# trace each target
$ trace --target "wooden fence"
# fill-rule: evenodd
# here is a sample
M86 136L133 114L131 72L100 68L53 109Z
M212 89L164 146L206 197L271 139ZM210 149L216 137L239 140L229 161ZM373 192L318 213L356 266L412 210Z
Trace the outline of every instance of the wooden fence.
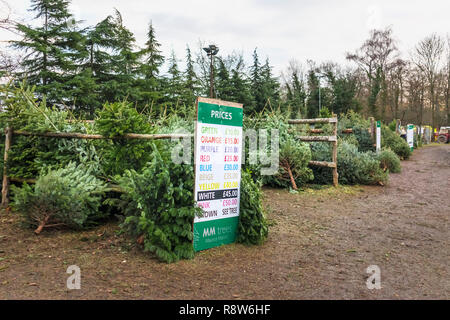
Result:
M90 134L58 132L35 133L26 131L14 130L11 128L5 128L5 142L4 161L2 191L2 199L1 206L5 208L9 205L9 189L10 181L19 182L35 183L36 180L31 178L9 177L7 172L8 154L11 146L13 135L33 136L68 139L135 139L154 140L165 139L188 138L194 136L191 134L141 134L131 133L125 134L119 137L108 137L97 134ZM288 120L288 124L297 124L328 123L334 124L333 136L298 136L301 141L309 142L316 141L333 143L332 158L332 162L320 161L310 161L309 164L313 166L328 167L333 169L333 185L338 186L337 159L337 117L332 118L304 119L294 119ZM323 133L323 129L308 129L312 133ZM119 188L114 185L109 186L112 190L120 192ZM351 133L353 129L346 129L342 133Z
M15 177L9 177L7 172L8 154L11 147L13 135L31 136L35 136L55 138L61 138L65 139L69 138L74 139L134 139L157 140L161 139L184 138L192 137L194 135L188 134L137 134L133 133L125 134L119 137L107 137L102 135L94 134L69 133L63 132L34 133L25 131L15 130L11 128L5 128L5 141L4 162L2 188L2 198L1 207L6 208L9 204L9 189L10 181L19 182L35 183L36 179ZM118 186L110 185L111 190L120 192Z
M332 143L332 162L322 161L310 161L309 164L315 166L333 168L333 185L338 186L337 156L337 133L338 121L336 116L331 118L302 119L294 119L288 120L289 124L297 125L304 124L328 123L333 124L333 136L298 136L297 138L302 141L311 142L328 142ZM310 132L313 133L323 133L323 129L311 129ZM347 134L351 131L347 130Z

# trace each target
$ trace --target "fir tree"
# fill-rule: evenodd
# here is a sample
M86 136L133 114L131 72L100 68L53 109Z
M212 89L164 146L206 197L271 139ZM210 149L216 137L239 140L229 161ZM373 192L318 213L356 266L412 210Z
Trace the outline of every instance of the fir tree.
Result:
M189 106L193 104L196 96L199 90L199 86L197 76L195 72L194 65L190 48L187 45L186 52L186 69L184 73L184 84L183 97L182 99L184 104Z
M265 103L270 103L271 108L275 108L278 105L280 97L279 94L279 88L280 86L277 78L272 75L272 68L270 65L268 57L265 63L261 69L261 79L262 93Z
M293 70L290 77L291 81L286 83L287 96L286 94L287 104L289 105L298 113L294 116L302 118L302 117L306 117L306 101L307 95L304 83L296 70Z
M168 71L168 76L166 80L165 88L166 98L166 105L171 109L175 108L180 102L180 92L182 92L182 75L179 69L178 65L178 61L176 57L175 53L172 49L168 64L169 64Z
M155 30L151 21L147 34L147 41L144 48L138 52L142 62L138 71L140 76L137 82L137 84L140 89L140 101L147 103L158 102L162 97L160 93L161 85L159 77L159 70L164 62L164 57L160 50L161 45L157 40Z
M317 118L319 113L319 79L313 69L308 70L308 89L309 89L307 101L307 117L310 118Z
M81 48L84 41L83 35L76 27L77 23L68 9L69 1L63 0L32 0L30 10L36 13L34 18L43 21L38 27L22 24L17 24L16 29L22 36L21 40L12 42L14 47L24 51L25 55L21 65L23 70L15 74L18 80L27 79L28 83L36 85L38 94L47 96L47 100L52 103L70 103L70 96L73 85L69 83L78 72L78 62L84 57L85 51Z
M253 54L253 63L250 69L250 87L253 97L253 104L250 108L251 111L259 112L263 110L265 106L265 102L262 85L261 76L261 66L259 60L258 53L257 55L257 50L255 47Z
M244 106L244 111L247 115L252 111L251 107L255 104L250 90L250 86L249 81L247 75L243 71L245 67L244 62L242 55L240 55L237 59L236 66L232 69L231 74L230 83L231 81L231 101L242 103Z
M104 87L107 101L117 101L125 99L135 101L138 94L137 89L135 86L135 75L139 65L138 60L138 53L133 50L135 46L135 39L133 33L126 28L123 24L122 16L118 10L116 9L114 21L115 51L111 56L113 67L114 76L112 80L104 84Z
M91 69L82 70L72 77L66 84L67 87L70 88L67 92L68 97L69 105L73 107L78 114L83 114L87 118L92 118L96 109L101 106L101 102L98 95L98 86L96 80L93 76Z
M220 99L228 101L232 101L234 97L233 96L233 91L232 84L230 80L230 74L223 60L224 59L219 58L218 61L217 75L216 76L217 80L215 81L216 85L215 84L216 94L219 99Z
M88 56L84 64L84 70L86 74L90 74L94 82L97 93L97 102L94 109L98 107L104 102L109 101L109 102L120 101L125 99L136 101L139 97L139 90L136 81L136 74L139 67L139 53L134 51L135 43L134 35L123 25L123 21L120 12L116 10L114 16L109 16L99 23L87 33L86 48L87 46Z
M349 72L344 73L339 70L334 71L330 70L326 73L328 81L331 85L332 95L331 107L331 111L337 114L346 113L350 110L360 111L360 105L356 98L357 90L357 82L354 75Z
M83 65L83 72L92 79L92 83L91 87L92 93L91 98L88 103L90 113L92 114L96 109L100 108L103 102L107 97L103 85L114 78L114 63L112 59L111 54L116 46L114 21L112 16L108 16L93 27L89 28L87 32L86 48L88 55Z
M278 106L279 100L279 83L277 79L273 77L270 64L268 58L266 59L265 64L261 66L258 55L255 48L253 55L253 64L250 69L250 87L253 95L254 103L254 111L258 112L262 111L270 102L270 107Z

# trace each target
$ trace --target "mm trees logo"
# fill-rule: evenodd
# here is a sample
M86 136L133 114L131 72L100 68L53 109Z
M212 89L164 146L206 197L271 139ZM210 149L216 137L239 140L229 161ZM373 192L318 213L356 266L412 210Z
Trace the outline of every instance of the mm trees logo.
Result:
M203 231L203 237L205 237L212 236L216 234L215 227L212 227L208 228L204 228Z

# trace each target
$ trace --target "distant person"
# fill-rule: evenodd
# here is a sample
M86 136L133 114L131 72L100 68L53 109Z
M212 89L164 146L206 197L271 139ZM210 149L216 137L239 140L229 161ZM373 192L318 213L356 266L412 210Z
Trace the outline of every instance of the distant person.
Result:
M400 134L401 138L403 138L406 142L407 138L407 133L405 127L401 127L400 130Z

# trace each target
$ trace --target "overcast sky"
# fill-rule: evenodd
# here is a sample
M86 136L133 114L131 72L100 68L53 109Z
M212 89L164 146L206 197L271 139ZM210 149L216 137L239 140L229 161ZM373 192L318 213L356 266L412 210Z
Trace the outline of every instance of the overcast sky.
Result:
M434 31L443 36L450 32L450 0L429 0L425 1L403 0L360 1L356 0L324 0L320 1L306 0L188 0L72 0L71 8L77 19L84 20L84 25L93 25L113 12L116 7L122 14L126 26L135 34L138 46L144 44L148 24L151 19L156 30L156 35L167 57L173 48L179 60L184 60L186 44L196 50L200 40L208 43L213 42L221 48L219 54L228 54L234 50L243 53L247 61L251 60L253 50L256 46L262 60L268 56L276 74L285 69L292 58L302 63L309 59L319 62L330 61L345 63L345 53L360 47L371 29L392 26L398 44L405 57L417 42ZM30 5L30 0L6 0L12 7L16 16L30 22L32 15L27 10ZM0 30L0 40L6 40L12 37Z

